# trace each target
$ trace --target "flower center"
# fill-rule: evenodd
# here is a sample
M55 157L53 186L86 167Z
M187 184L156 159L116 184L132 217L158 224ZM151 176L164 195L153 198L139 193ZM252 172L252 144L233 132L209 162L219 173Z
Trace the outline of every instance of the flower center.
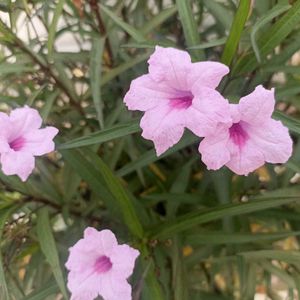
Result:
M95 271L98 273L105 273L109 271L112 267L112 263L109 257L105 256L100 256L96 261L94 265Z
M186 92L181 92L177 97L173 98L171 98L169 104L172 108L181 109L186 109L192 105L192 102L194 97L192 93L187 91L188 92L184 91Z
M240 148L244 146L245 142L247 141L249 137L246 131L245 130L245 125L241 124L243 123L241 122L237 123L234 123L229 129L230 137L234 144L240 147Z
M18 137L10 142L9 143L10 148L14 150L14 151L18 151L22 149L25 143L25 139L21 136L22 137Z

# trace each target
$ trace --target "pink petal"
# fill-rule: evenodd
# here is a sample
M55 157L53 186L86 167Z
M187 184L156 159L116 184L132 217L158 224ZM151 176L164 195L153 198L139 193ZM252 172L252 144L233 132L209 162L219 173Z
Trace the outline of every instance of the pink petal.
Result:
M11 149L8 142L7 138L0 135L0 153L5 153L10 151Z
M99 256L98 249L94 242L88 241L85 239L80 239L74 246L69 249L70 253L67 261L65 265L67 269L71 271L75 271L81 273L85 271L91 272L89 270L93 270L95 262Z
M127 281L123 279L120 278L118 274L116 277L113 273L107 273L107 275L102 277L101 283L99 287L99 293L103 298L105 300L132 300L131 287Z
M55 145L53 141L53 138L58 134L58 130L54 127L45 127L47 128L30 130L24 133L23 137L25 141L22 150L31 153L36 156L44 155L45 154L51 152L55 149Z
M201 62L193 63L189 72L187 80L189 85L192 87L193 85L204 86L215 89L217 87L224 76L229 73L229 68L225 65L221 63L209 61L204 61L206 62Z
M3 141L7 141L8 137L10 136L13 131L12 125L11 125L9 116L6 113L0 112L0 136Z
M167 101L171 98L174 97L175 91L170 87L163 82L157 82L151 79L150 75L143 75L132 81L129 90L125 96L124 101L129 110L136 110L145 111L151 109L155 107L163 101Z
M241 120L248 122L251 124L261 124L269 118L270 118L274 110L275 101L274 94L274 89L270 90L265 89L262 85L256 87L254 91L250 94L242 98L241 99L238 105L241 116Z
M230 152L227 146L229 139L229 133L227 128L223 126L219 126L216 130L214 135L206 136L201 142L199 146L199 151L201 154L202 161L205 163L208 169L216 170L219 169L227 163L230 159Z
M158 82L164 81L170 86L177 89L182 90L188 90L189 88L187 84L186 77L190 69L191 65L191 59L188 53L184 51L171 48L163 48L156 45L155 52L151 56L148 61L149 65L149 71L151 78Z
M216 129L218 123L231 124L231 120L228 101L224 98L215 90L208 88L203 87L198 89L195 94L193 90L194 98L192 104L186 111L186 127L192 131L195 134L201 137L213 134Z
M93 243L94 247L100 255L105 255L109 257L114 248L118 246L118 243L116 238L112 231L108 230L104 230L98 231L96 230L92 233L91 229L87 229L90 231L85 231L85 235L84 236L87 242L92 243Z
M80 273L76 272L70 272L68 275L68 281L67 286L71 293L71 300L93 300L98 296L99 284L101 280L97 274L85 271L84 271Z
M127 279L133 272L134 267L136 258L140 255L139 251L129 246L124 244L125 245L119 245L119 246L115 248L110 257L111 261L113 265L113 271L118 273L125 279Z
M171 108L169 104L162 104L148 111L147 110L141 120L140 125L143 130L142 135L145 139L153 140L155 146L156 152L158 156L164 152L179 141L182 136L184 131L185 115L185 110L180 110Z
M264 156L259 147L249 138L244 146L240 148L231 141L229 143L229 149L231 153L231 160L225 165L229 168L234 172L239 175L247 175L251 172L262 166L265 162L264 160Z
M16 135L20 135L30 130L40 128L42 124L42 119L40 116L38 111L27 106L24 107L15 109L11 112L9 117L14 131Z
M11 151L4 153L1 154L1 158L2 170L5 175L18 175L21 179L22 181L26 181L28 177L32 172L35 166L35 163L33 155L29 153L21 151L15 151L11 150Z
M293 142L289 134L288 130L281 122L270 119L261 126L253 127L249 128L249 134L254 143L259 147L261 151L264 155L266 161L272 163L285 163L289 159L292 154Z
M239 123L241 120L241 114L239 108L239 104L229 104L230 108L230 114L232 119L232 123Z

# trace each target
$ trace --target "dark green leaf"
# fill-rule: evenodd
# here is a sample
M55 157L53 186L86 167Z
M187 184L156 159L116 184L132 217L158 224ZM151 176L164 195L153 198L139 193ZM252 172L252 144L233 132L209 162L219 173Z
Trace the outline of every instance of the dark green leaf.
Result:
M48 262L51 267L54 277L65 299L68 299L62 269L61 269L57 250L56 245L50 224L49 216L47 208L44 208L39 211L37 222L37 233L41 249L45 256Z

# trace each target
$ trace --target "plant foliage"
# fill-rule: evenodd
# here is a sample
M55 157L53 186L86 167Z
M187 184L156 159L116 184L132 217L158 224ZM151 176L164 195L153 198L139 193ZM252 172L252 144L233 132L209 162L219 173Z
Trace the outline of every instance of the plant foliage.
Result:
M56 141L57 151L37 160L35 172L25 184L18 179L0 174L0 232L1 242L0 265L0 299L50 300L68 298L66 270L64 264L68 255L68 248L81 238L84 227L109 228L114 231L120 241L130 244L142 252L131 282L133 286L133 299L152 300L214 300L253 299L257 291L267 295L272 299L278 299L283 291L291 299L296 299L300 292L300 261L299 244L300 222L300 195L299 180L300 166L299 123L300 77L300 1L274 0L255 1L245 0L184 0L125 1L67 0L51 1L8 0L0 2L0 109L5 112L11 108L27 105L37 108L43 117L44 123L56 126L61 131ZM201 162L197 148L200 140L186 132L181 142L160 157L156 157L152 144L141 137L138 121L140 114L127 111L123 103L123 97L129 87L131 80L146 72L146 62L156 44L189 50L194 61L203 60L221 61L229 65L232 71L219 86L219 90L232 102L249 93L259 84L276 88L277 102L275 118L281 120L289 128L294 140L294 152L290 161L282 166L267 165L246 177L235 175L226 169L215 172L208 171Z

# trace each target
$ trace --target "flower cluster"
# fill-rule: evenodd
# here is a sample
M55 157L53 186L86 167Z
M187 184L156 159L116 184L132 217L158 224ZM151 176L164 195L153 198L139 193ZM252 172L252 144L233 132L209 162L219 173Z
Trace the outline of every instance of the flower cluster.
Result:
M5 175L18 175L22 181L26 181L28 177L32 172L35 166L35 156L40 156L53 151L55 146L53 140L59 130L51 126L40 129L43 121L37 110L24 106L26 107L14 109L9 115L0 112L0 150L2 170Z
M131 294L131 287L126 279L132 274L136 259L139 255L139 251L130 247L127 244L119 245L114 234L109 230L98 231L91 227L87 227L84 232L84 238L79 240L74 246L69 249L70 253L65 267L70 271L68 275L68 287L72 294L71 300L92 300L100 296L105 300L128 300L132 299Z
M149 73L141 76L132 81L130 88L125 96L124 101L129 110L137 110L145 112L141 120L140 125L143 130L142 136L154 142L157 155L160 155L180 140L186 127L196 135L203 138L198 149L202 156L202 161L207 165L208 169L216 170L225 165L239 175L246 175L261 166L266 162L275 163L285 163L292 154L292 142L287 129L280 121L276 121L271 118L275 105L274 90L268 90L259 85L251 94L240 99L239 104L230 104L216 89L223 77L229 72L229 68L221 63L208 61L193 63L187 52L171 48L163 48L158 45L148 61L149 65Z

